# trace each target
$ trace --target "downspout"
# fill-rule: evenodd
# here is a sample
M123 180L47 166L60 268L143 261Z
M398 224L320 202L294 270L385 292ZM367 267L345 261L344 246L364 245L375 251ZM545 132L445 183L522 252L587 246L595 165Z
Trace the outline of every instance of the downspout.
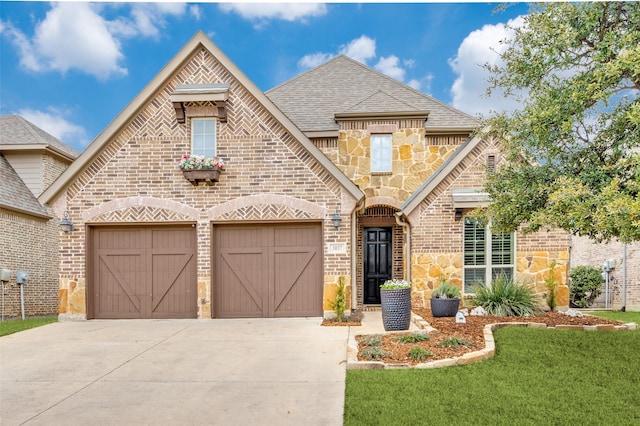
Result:
M357 304L357 284L356 280L357 268L357 257L356 252L357 240L357 215L365 210L365 199L364 197L359 201L358 201L351 215L351 312L355 311Z
M626 311L627 281L627 244L623 242L623 301L621 309L622 313Z
M410 223L406 222L401 211L394 214L396 223L403 228L403 232L406 236L405 243L405 251L404 255L406 264L405 275L406 281L411 282L411 252L410 248L411 246L411 242Z

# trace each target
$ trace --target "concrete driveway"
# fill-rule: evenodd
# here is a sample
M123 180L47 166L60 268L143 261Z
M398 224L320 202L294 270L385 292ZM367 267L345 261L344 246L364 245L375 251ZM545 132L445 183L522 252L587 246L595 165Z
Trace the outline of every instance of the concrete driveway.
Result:
M250 425L341 425L344 404L345 364L349 327L320 327L320 318L307 319L195 320L100 320L58 323L0 338L0 424L5 425Z

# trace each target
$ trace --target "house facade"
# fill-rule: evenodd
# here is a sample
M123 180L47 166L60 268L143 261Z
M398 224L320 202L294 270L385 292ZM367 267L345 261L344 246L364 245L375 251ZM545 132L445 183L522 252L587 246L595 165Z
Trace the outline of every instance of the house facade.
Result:
M20 317L24 311L24 316L38 316L58 314L59 257L58 252L58 223L36 199L61 174L78 155L75 150L18 115L0 116L0 230L0 269L9 270L9 279L4 282L4 307L3 314L5 318ZM27 272L27 281L21 289L17 282L17 271Z
M329 315L339 279L344 276L351 309L379 305L379 284L390 278L406 278L413 282L413 304L422 307L442 275L467 291L471 283L502 272L516 275L542 288L552 261L560 286L560 305L566 305L566 267L569 255L568 236L555 231L529 235L491 235L489 229L464 216L487 199L479 190L488 166L499 164L496 140L472 136L478 123L471 117L345 57L340 56L263 94L202 32L196 34L55 183L39 198L57 218L67 214L76 230L61 234L59 293L61 318L219 318ZM199 182L188 179L176 165L184 154L216 155L226 163L218 178Z

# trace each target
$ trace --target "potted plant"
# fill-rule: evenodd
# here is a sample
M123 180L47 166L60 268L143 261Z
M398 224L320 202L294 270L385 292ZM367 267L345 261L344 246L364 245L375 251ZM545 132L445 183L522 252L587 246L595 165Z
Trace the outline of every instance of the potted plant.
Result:
M386 331L395 331L408 330L410 325L411 313L411 284L404 280L393 279L385 281L380 287L383 326Z
M224 163L218 156L207 157L196 155L189 155L187 154L182 156L179 162L179 167L182 171L184 176L192 185L196 186L201 182L203 182L210 186L219 180L220 172L224 170Z
M433 317L451 317L455 316L458 310L461 296L460 290L455 286L448 283L446 278L443 277L438 287L432 291L430 303L431 303L431 309Z

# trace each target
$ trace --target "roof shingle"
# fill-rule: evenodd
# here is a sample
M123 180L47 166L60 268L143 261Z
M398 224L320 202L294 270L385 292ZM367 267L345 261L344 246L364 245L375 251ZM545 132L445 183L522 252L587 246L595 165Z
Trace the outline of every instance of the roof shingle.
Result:
M6 150L10 145L15 147L39 145L43 148L49 148L74 160L79 154L77 151L58 139L18 115L4 115L0 117L0 143Z
M0 207L6 208L10 210L18 211L39 217L50 218L46 210L37 200L33 194L18 175L1 152L0 154Z
M334 115L338 113L353 112L370 113L391 112L397 108L401 108L405 111L430 111L425 128L450 129L475 129L479 124L478 120L442 102L435 99L344 55L339 56L266 92L267 96L302 130L306 132L339 130Z

